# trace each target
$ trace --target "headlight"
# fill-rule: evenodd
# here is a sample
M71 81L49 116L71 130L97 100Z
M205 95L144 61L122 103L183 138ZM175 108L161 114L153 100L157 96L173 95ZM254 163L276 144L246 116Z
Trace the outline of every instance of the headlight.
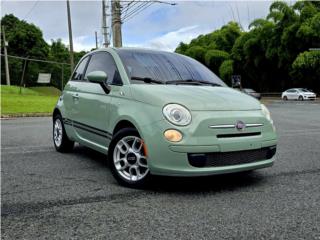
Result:
M275 127L272 119L271 116L270 112L264 104L261 104L261 108L262 112L265 116L270 122L271 123L274 130L275 132Z
M261 104L261 109L263 113L269 121L273 120L271 118L270 112L264 104Z
M177 104L167 104L163 109L163 114L167 120L173 124L180 126L185 126L191 123L191 115L188 109L181 105Z

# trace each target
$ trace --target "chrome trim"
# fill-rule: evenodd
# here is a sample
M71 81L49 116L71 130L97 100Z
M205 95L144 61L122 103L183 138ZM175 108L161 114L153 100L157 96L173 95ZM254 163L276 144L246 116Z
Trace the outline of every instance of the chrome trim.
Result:
M209 128L214 129L227 129L236 128L236 125L234 124L225 124L221 125L210 125ZM265 124L259 123L247 123L249 124L245 124L245 128L256 127L260 127L264 125Z
M249 123L244 125L248 128L249 127L260 127L264 125L265 124L257 123Z
M227 124L223 125L213 125L209 126L209 128L216 129L224 129L231 128L235 128L235 125L233 124Z

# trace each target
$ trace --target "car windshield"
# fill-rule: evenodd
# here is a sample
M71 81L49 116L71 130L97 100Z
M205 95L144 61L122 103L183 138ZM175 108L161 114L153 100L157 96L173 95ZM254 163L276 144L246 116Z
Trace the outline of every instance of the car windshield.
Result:
M212 72L202 64L191 58L179 54L166 52L147 50L121 49L117 49L117 52L121 59L124 65L128 75L132 82L133 83L143 83L142 79L146 83L171 83L180 84L178 83L190 84L194 83L198 85L208 83L214 85L227 86L224 82Z
M311 92L309 90L305 89L298 89L302 92L308 92L306 93Z

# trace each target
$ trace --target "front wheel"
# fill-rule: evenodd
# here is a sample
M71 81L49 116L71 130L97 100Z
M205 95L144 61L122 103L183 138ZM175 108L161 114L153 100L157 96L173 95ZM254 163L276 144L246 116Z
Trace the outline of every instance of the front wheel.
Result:
M113 175L118 182L122 185L129 187L136 188L140 188L144 186L148 183L150 176L149 170L147 162L147 154L145 148L144 142L141 138L136 130L132 128L125 128L116 133L111 142L108 156L110 168Z
M54 116L53 123L53 139L54 145L57 151L60 152L68 152L72 150L74 146L74 142L69 139L66 133L63 123L61 115L58 114Z
M303 96L299 96L298 100L301 101L303 101Z

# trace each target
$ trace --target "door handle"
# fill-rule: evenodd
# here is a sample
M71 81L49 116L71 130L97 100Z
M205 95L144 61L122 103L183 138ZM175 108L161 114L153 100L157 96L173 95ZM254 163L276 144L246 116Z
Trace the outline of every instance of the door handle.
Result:
M74 100L78 100L79 98L79 94L77 93L73 94L72 93L72 97Z
M72 97L75 98L79 98L79 94L77 93L73 94L72 93Z

